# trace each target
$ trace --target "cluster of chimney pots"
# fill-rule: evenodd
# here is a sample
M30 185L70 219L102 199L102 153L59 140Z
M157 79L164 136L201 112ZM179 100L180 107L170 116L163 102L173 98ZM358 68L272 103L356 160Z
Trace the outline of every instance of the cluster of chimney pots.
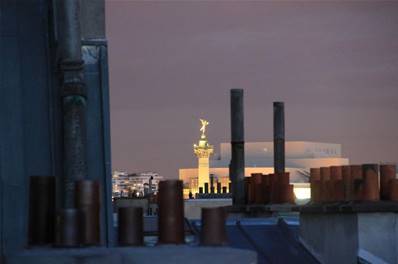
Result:
M254 173L249 177L245 177L245 182L246 198L247 204L266 204L270 203L272 204L289 203L294 204L295 200L293 189L293 185L289 183L289 172L283 173L276 173L270 174Z
M361 165L333 166L329 167L313 168L310 169L311 199L313 203L342 202L343 201L377 201L381 200L398 201L398 179L396 179L396 165L390 164L365 164Z
M74 192L74 206L56 211L56 184L56 180L54 176L30 176L29 198L29 237L28 242L30 246L46 245L51 244L58 247L73 247L81 245L93 246L100 244L100 187L98 181L84 180L76 181L73 186Z
M29 246L46 246L51 245L57 247L69 248L101 245L100 232L100 186L98 182L89 180L77 181L75 185L75 208L62 209L56 213L55 207L55 177L49 176L31 176L30 181L29 230ZM179 180L167 180L159 182L159 190L157 197L159 209L158 214L158 244L185 244L185 226L183 196L183 183ZM120 207L118 211L118 245L123 246L144 246L144 234L143 207ZM200 244L208 246L221 246L227 243L225 224L227 214L224 207L215 207L213 208L202 208L202 224L200 236Z
M202 193L209 194L207 193L216 194L214 193L221 194L221 193L226 194L227 192L227 186L222 186L221 182L216 181L216 188L214 185L214 175L211 174L210 177L210 189L209 187L209 183L207 182L205 182L203 187L200 187L198 188L199 194L204 194ZM228 189L231 190L231 184L229 181L228 185Z

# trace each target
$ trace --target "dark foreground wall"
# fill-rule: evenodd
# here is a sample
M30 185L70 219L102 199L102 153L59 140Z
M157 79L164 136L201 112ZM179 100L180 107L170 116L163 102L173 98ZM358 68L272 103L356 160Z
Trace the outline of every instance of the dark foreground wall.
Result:
M54 175L59 178L63 172L62 155L62 120L60 90L57 69L56 45L57 37L56 23L57 18L56 13L57 0L0 0L0 166L0 255L21 249L27 245L28 179L30 175ZM111 179L109 129L109 103L107 65L107 49L104 33L104 0L82 1L83 57L85 61L85 77L88 93L87 113L88 135L88 164L89 178L100 180L103 187L102 191L103 203L101 218L103 231L101 240L105 243L110 242L110 227L111 213L110 209Z

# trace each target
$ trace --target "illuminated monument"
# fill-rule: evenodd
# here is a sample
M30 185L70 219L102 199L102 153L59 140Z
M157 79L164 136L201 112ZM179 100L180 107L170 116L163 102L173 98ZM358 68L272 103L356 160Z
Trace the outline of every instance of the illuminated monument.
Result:
M294 190L297 197L309 195L310 194L308 179L310 167L322 167L346 165L349 164L349 159L342 157L342 146L339 144L317 142L297 141L286 141L286 171L290 173L290 183L294 185ZM253 173L261 173L268 174L274 172L273 157L273 141L266 142L245 142L245 176L249 176ZM218 154L211 157L207 164L206 179L209 177L209 173L214 176L214 183L221 183L221 187L226 189L229 193L229 165L231 158L231 144L228 142L220 144ZM194 196L198 191L198 174L201 175L200 168L179 168L179 179L184 182L184 197L187 199L190 191ZM210 182L207 180L202 180L202 187L204 182Z
M206 132L206 128L209 124L209 122L203 119L200 119L201 125L200 132L201 130L201 135L199 140L198 145L194 144L194 152L195 154L198 158L198 175L197 186L192 186L195 191L193 192L197 193L199 188L199 187L203 187L205 183L209 183L210 182L209 173L209 159L211 154L213 154L213 146L208 144L207 138L205 132Z

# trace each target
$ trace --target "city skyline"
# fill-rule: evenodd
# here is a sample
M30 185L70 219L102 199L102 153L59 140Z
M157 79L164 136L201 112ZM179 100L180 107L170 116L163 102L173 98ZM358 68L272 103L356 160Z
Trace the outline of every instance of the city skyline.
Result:
M209 143L216 145L230 140L229 88L245 88L245 115L246 141L268 141L272 139L272 101L284 101L286 110L286 139L338 143L343 145L343 154L354 163L377 162L395 162L398 154L398 123L393 121L397 112L398 84L398 56L397 51L398 3L374 2L216 2L159 2L107 1L107 37L109 41L111 112L112 160L113 167L130 171L154 170L168 178L177 178L179 167L193 167L197 162L192 150L192 145L199 137L199 118L208 119L211 123L208 133Z

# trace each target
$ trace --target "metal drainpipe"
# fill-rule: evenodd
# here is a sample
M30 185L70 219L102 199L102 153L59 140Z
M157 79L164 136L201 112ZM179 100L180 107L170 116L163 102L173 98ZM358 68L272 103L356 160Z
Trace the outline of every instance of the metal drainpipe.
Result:
M230 174L230 178L232 185L232 189L233 205L245 205L245 197L244 180L245 176L244 172L245 168L244 143L244 119L243 96L243 89L231 89L230 93L231 107L231 161L229 169Z
M284 106L284 102L273 102L274 116L274 170L275 174L281 173L285 173L285 141Z
M86 92L83 74L84 61L82 60L81 49L80 10L80 5L79 0L60 0L60 42L61 54L60 68L62 83L63 124L63 150L64 172L62 184L63 195L62 199L64 208L74 208L74 181L86 179L87 175L86 134Z

